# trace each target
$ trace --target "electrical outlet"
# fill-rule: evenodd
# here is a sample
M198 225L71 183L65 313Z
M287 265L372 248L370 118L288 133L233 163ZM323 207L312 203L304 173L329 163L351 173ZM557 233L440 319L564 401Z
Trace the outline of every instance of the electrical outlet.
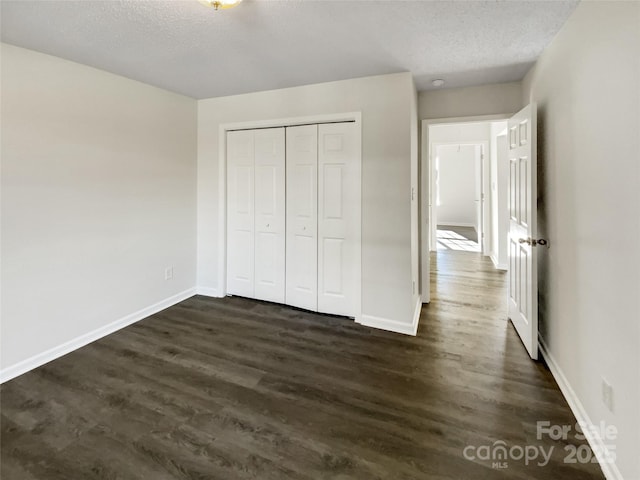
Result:
M167 267L165 270L165 280L171 280L173 277L173 267Z
M602 382L601 387L602 385L602 400L604 404L608 409L609 411L613 412L613 389L611 385L603 378L601 378Z

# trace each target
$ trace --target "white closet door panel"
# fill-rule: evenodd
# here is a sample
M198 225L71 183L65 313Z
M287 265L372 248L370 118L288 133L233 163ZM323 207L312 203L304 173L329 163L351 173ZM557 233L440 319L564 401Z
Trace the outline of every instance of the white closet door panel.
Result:
M286 136L287 210L286 285L286 304L311 310L317 310L318 279L317 258L317 166L318 147L317 125L287 127Z
M285 299L285 227L286 223L285 200L285 128L280 128L254 130L255 172L255 286L254 298L270 301L284 303Z
M355 317L356 309L356 267L355 256L357 251L356 246L359 237L356 227L360 202L360 170L357 152L355 123L337 123L318 125L318 143L319 147L318 170L318 311Z
M227 133L227 292L230 294L253 297L254 293L254 134L247 130Z

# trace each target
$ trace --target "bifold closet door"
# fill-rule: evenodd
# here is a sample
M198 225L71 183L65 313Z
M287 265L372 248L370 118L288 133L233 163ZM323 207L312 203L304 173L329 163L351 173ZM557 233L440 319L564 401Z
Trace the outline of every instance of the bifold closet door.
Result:
M360 195L361 190L360 165L357 155L357 144L356 127L354 123L336 123L318 125L318 311L355 317L357 288L356 281L356 257L359 253L358 244L360 240L359 223Z
M227 133L227 292L230 294L250 297L254 297L254 131L235 131Z
M280 128L254 130L255 168L255 287L254 298L281 303L285 303L285 230L286 222L285 199L285 128Z
M259 299L284 303L285 261L285 151L284 128L227 132L227 293Z
M318 293L317 246L317 189L318 125L307 125L306 126L288 127L286 131L286 191L287 195L286 260L286 304L315 311L318 307L317 302Z

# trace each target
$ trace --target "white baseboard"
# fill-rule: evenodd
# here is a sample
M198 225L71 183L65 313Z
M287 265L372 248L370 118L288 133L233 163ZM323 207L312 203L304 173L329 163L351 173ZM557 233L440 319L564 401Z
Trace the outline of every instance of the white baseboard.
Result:
M196 292L196 288L191 288L156 303L92 331L15 364L0 370L0 383L3 383L82 347L125 327L178 303L193 296Z
M200 286L196 288L196 294L211 297L220 298L224 297L224 295L220 295L218 289L209 287L200 287Z
M473 223L463 223L443 222L438 222L438 226L442 226L463 227L470 227L477 231L477 225Z
M422 306L422 299L420 295L419 295L417 299L417 301L416 305L414 309L413 320L413 336L416 336L418 330L421 312Z
M602 457L607 458L609 453L607 446L600 436L598 427L594 426L576 393L571 386L568 380L551 354L546 344L540 335L538 335L540 351L569 406L575 417L581 424L590 426L582 431L593 451L602 453ZM607 480L624 480L615 463L609 462L599 462L600 465Z
M364 314L356 321L365 326L413 336L416 336L419 322L422 304L422 299L418 297L411 325L406 323L395 320L372 316Z
M496 269L506 271L508 270L508 266L505 264L500 264L497 260L493 254L489 254L490 258L492 261Z

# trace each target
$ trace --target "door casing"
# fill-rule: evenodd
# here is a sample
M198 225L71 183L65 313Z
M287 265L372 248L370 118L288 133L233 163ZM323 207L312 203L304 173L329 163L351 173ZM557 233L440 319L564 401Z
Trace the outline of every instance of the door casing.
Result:
M420 271L422 303L430 303L430 254L431 236L430 227L431 175L431 143L429 137L429 127L437 125L459 124L506 120L510 119L513 114L499 114L497 115L488 115L444 118L428 119L421 120L420 150L420 197L421 201L420 210L420 227L419 231L420 237ZM489 202L485 202L484 218L489 218L490 212L488 212ZM484 187L485 192L489 191L488 175ZM485 159L488 163L487 156L485 151Z

